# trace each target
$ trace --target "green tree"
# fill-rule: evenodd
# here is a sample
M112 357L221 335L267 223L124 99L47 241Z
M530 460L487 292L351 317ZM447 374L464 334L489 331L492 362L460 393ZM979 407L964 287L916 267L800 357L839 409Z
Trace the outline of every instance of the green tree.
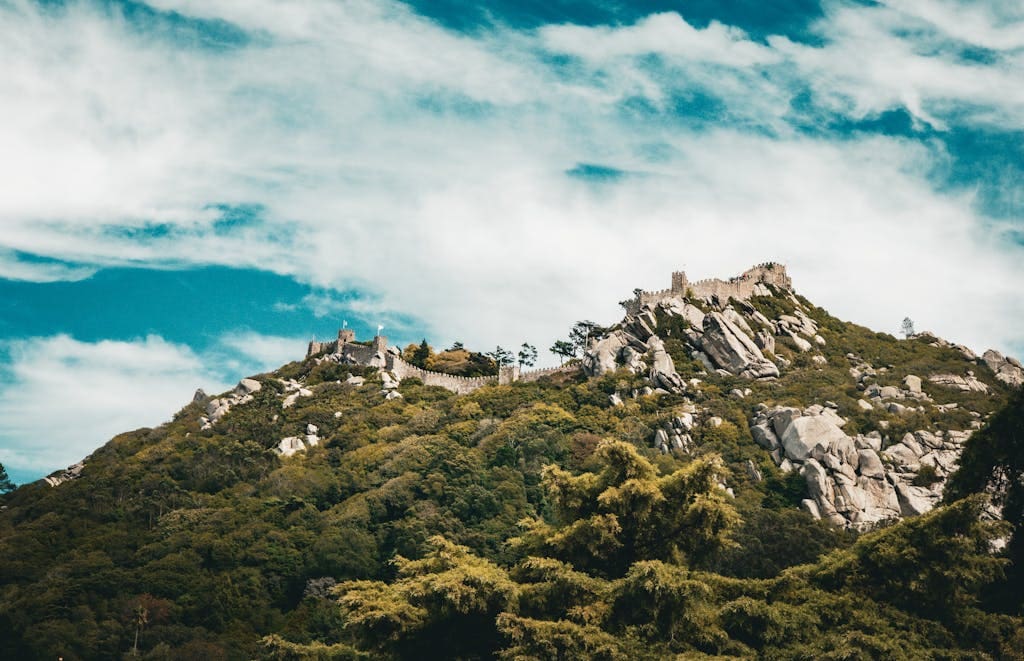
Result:
M524 342L517 354L519 366L533 366L536 362L538 355L536 347Z
M422 368L426 367L427 362L433 354L433 350L428 344L425 337L413 352L411 362L412 364Z
M485 355L493 360L498 367L499 368L507 365L511 365L514 359L513 353L498 345L494 351L486 353Z
M406 658L429 656L436 658L479 658L492 656L502 642L495 625L497 614L517 608L518 588L505 571L493 563L470 553L468 548L454 544L439 536L429 538L430 552L421 560L409 560L399 556L393 561L398 576L394 583L388 584L378 581L352 581L339 584L335 589L347 629L355 635L361 648Z
M2 463L0 463L0 494L5 494L14 490L16 486L10 479Z
M607 330L595 322L588 320L582 320L575 323L570 331L569 338L576 350L576 354L581 354L587 350L591 339L599 337L605 333Z
M553 345L549 349L550 352L558 356L560 360L560 364L564 363L565 359L576 357L576 347L572 342L563 340L556 340Z
M669 475L663 475L628 442L606 440L600 444L595 455L602 466L600 472L574 475L554 465L545 466L542 479L552 509L553 519L550 523L538 518L524 522L525 532L512 543L530 554L553 557L595 574L616 577L624 575L633 563L642 560L664 560L678 565L705 558L728 544L727 534L739 521L739 516L717 487L718 476L727 470L716 455L698 458Z

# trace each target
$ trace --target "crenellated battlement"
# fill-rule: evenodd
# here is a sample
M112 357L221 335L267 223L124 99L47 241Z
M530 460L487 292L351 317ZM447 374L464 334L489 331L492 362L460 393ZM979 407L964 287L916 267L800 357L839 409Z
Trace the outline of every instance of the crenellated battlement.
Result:
M310 341L307 352L307 358L325 352L357 365L381 367L390 372L400 381L409 378L418 378L426 385L443 387L458 394L467 394L486 385L512 383L518 381L534 381L549 374L579 370L578 366L547 368L521 372L519 366L502 366L497 376L466 377L427 370L411 364L387 348L387 338L380 335L375 336L370 346L356 343L354 331L350 329L339 330L338 340L327 342Z
M634 314L646 305L655 305L667 299L688 296L698 298L707 298L716 297L723 301L729 298L744 300L756 295L770 295L767 285L784 290L792 290L792 283L784 265L774 262L764 262L746 270L741 274L726 280L711 278L690 282L683 271L672 272L671 288L655 291L645 291L640 293L636 299L622 303L630 313Z

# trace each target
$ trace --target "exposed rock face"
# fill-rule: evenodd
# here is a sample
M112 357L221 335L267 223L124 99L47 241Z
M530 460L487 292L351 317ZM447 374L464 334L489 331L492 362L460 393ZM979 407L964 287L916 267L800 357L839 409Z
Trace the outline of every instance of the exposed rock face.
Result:
M582 366L585 373L589 376L600 376L617 368L617 361L623 348L629 344L623 331L615 331L594 343L582 358Z
M715 365L733 374L750 378L775 377L779 375L778 367L766 359L757 346L744 332L719 313L713 312L705 316L703 331L700 341L701 349Z
M887 519L920 514L934 508L942 497L942 479L954 470L962 447L971 432L937 432L919 431L905 436L901 441L881 451L882 437L876 432L866 435L849 436L841 429L845 422L832 408L814 405L803 409L780 407L762 410L753 420L751 431L755 441L771 453L774 461L783 471L798 470L806 481L811 498L801 506L813 516L826 519L837 525L864 529ZM913 484L922 466L930 466L941 480L927 487Z
M989 389L988 386L976 378L969 371L967 376L963 377L951 374L935 374L928 377L929 382L946 387L953 388L966 392L974 391L975 392L987 393Z
M241 380L232 392L222 397L210 400L206 406L206 416L199 418L202 430L210 429L219 420L234 406L243 404L253 399L253 394L262 390L262 384L258 381L246 378Z
M677 373L671 357L665 350L663 341L655 335L648 338L649 354L651 360L650 379L653 386L663 388L671 392L681 392L686 388L682 379Z
M994 350L988 350L983 354L982 359L987 366L994 372L997 379L1012 387L1021 387L1024 383L1024 369L1019 361L1011 357L1006 357Z
M66 482L79 478L84 467L87 458L49 476L43 478L44 482L51 487L55 487Z

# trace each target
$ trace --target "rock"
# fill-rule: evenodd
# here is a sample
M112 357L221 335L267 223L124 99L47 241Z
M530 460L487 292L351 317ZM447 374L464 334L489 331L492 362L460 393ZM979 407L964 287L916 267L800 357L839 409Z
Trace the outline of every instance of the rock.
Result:
M703 334L700 341L702 350L716 366L726 370L730 373L748 378L777 377L779 373L778 367L765 358L755 343L739 328L721 314L714 312L705 316L704 321Z
M898 403L893 402L888 405L888 410L889 412L897 415L901 415L905 413L908 408Z
M775 337L769 332L763 329L758 331L754 337L755 344L763 351L767 351L771 353L775 353Z
M776 449L781 445L776 435L766 423L752 425L751 432L754 440L763 448L769 451Z
M201 402L207 399L208 396L203 389L199 388L195 392L192 400L194 403Z
M403 399L403 396L396 390L389 390L385 396L385 400L391 401L389 400Z
M668 433L663 429L658 429L655 433L654 443L653 444L655 447L668 446L670 441L669 440Z
M897 494L902 516L915 516L923 514L933 509L939 500L939 495L924 487L918 487L897 482L895 489Z
M935 374L928 377L929 381L945 387L954 388L966 392L977 392L988 393L988 386L971 375L964 377L951 374Z
M735 397L739 399L743 399L745 395L744 394L742 390L736 389L731 389L729 395Z
M898 387L891 386L885 386L880 388L880 396L885 399L891 399L900 398L902 395Z
M821 416L806 416L795 419L785 430L781 437L781 443L788 458L798 461L804 460L815 446L819 443L826 447L833 443L845 441L853 449L852 443L842 430L829 420Z
M306 427L306 434L311 435L315 435L318 433L319 429L317 426L309 422Z
M769 417L771 421L772 427L776 435L781 438L792 421L802 416L802 412L798 409L789 407L779 407L770 412Z
M821 520L821 515L818 507L814 500L808 499L803 499L800 504L801 508L811 515L815 519Z
M620 353L620 358L628 370L636 374L645 372L648 368L642 359L643 355L630 346L625 346Z
M300 451L305 451L306 447L302 440L297 437L288 437L281 440L278 445L276 450L281 456L290 457Z
M260 391L262 387L261 383L253 379L246 378L241 380L236 387L235 392L240 395L244 396L252 393Z
M648 342L650 361L651 359L650 379L653 385L664 388L670 392L682 392L685 388L685 384L682 378L677 374L671 357L667 352L661 339L656 335L649 338Z
M820 346L826 346L826 340L820 335L815 335L813 339L814 339L815 343L819 345Z
M812 358L812 362L819 365L823 365L827 364L827 360L824 356L820 355L813 355Z
M585 373L589 376L599 376L615 370L617 366L616 360L622 350L628 343L624 332L618 330L593 343L592 347L585 352L582 359L582 366Z
M884 478L885 473L885 469L878 455L874 450L869 450L862 449L858 451L858 471L860 475L870 478Z
M616 407L625 405L623 401L619 395L614 393L609 396L609 401L611 405Z
M808 459L803 465L800 472L806 481L809 493L817 505L821 515L827 517L837 513L835 506L835 493L833 483L826 470L815 459Z
M400 382L399 380L393 373L383 370L379 372L382 383L382 387L386 390L391 390L399 388Z
M345 384L357 387L361 386L365 384L365 378L361 376L351 376L346 379Z
M747 474L753 482L758 483L762 481L763 477L760 471L756 467L752 461L748 459L746 462L745 467Z
M989 367L995 375L996 379L1012 387L1021 387L1024 383L1024 369L1022 369L1020 362L1013 358L1005 357L1000 353L991 349L983 353L982 359L985 365Z
M805 339L799 336L792 332L789 332L788 335L800 352L807 352L812 350L812 345Z
M730 322L741 330L748 336L752 336L754 333L746 321L735 309L730 306L723 310L722 315Z
M921 385L923 383L919 377L913 375L909 375L904 378L903 383L905 389L912 393L922 393Z
M870 403L863 399L857 400L857 404L860 409L865 411L869 411L873 410L873 406Z
M723 419L717 416L713 416L708 419L706 424L711 427L716 428L720 427L723 423Z

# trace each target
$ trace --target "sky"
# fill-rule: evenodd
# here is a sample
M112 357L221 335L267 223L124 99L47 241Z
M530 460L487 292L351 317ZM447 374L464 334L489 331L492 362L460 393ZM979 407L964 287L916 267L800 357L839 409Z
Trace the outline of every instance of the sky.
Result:
M545 349L579 318L613 323L634 288L665 289L674 270L685 269L691 279L727 277L766 260L786 263L797 290L841 318L895 334L903 318L971 348L1024 355L1024 6L1017 0L774 0L489 0L79 0L0 0L0 460L19 483L78 461L118 432L165 422L201 388L216 394L245 377L302 357L310 337L330 338L344 322L366 338L381 324L394 345L426 338L439 348L458 340L481 350L529 342Z

